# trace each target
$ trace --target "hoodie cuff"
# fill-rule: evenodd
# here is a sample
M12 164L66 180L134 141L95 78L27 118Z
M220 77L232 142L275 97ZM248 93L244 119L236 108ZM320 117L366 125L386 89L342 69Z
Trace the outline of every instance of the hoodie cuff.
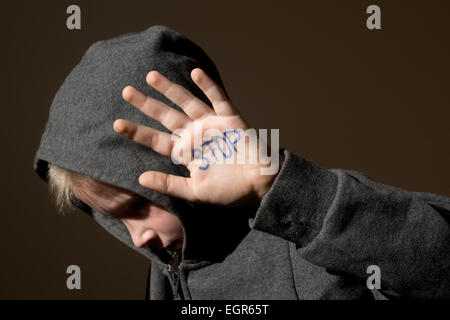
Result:
M284 149L285 159L283 165L268 193L264 197L257 211L254 219L250 219L249 226L257 230L269 233L295 243L301 247L312 241L321 229L324 219L336 193L338 178L334 173L318 166Z

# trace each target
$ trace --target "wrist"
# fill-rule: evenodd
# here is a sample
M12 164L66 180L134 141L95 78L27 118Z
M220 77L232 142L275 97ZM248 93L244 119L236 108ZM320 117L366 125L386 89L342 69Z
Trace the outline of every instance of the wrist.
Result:
M284 162L285 158L283 153L280 153L279 164L277 171L273 174L268 175L264 175L261 173L259 173L259 178L255 179L254 190L256 197L256 201L258 206L269 191L270 190L278 175Z

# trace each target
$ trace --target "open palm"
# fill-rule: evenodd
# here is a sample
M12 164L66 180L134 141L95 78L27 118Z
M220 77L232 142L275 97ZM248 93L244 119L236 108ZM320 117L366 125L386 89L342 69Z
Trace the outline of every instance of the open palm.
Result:
M155 70L148 73L146 80L148 84L164 95L184 111L183 113L155 99L145 95L130 85L122 90L123 98L151 118L159 122L174 134L171 134L121 119L114 121L115 131L167 157L171 157L174 162L184 164L190 172L190 178L172 175L154 171L144 172L139 179L140 184L158 192L196 202L203 202L224 205L236 205L246 203L258 203L268 190L275 177L271 175L261 175L261 168L265 166L257 161L249 161L249 153L259 154L258 144L247 141L244 134L248 126L238 111L217 84L198 67L191 72L191 78L211 102L214 110L183 87L171 81Z

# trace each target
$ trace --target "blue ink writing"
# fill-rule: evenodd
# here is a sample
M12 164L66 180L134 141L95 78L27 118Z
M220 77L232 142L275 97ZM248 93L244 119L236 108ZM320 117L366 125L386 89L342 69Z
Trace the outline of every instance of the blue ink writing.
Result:
M236 144L241 138L239 131L235 129L231 130L227 130L223 132L223 136L216 136L212 139L201 144L201 148L197 148L192 150L192 155L194 159L202 159L207 163L203 166L198 167L201 170L207 170L209 167L211 162L203 153L203 149L205 146L209 148L212 154L217 161L219 160L211 144L215 142L216 146L221 152L224 158L229 159L233 154L233 148L236 153L237 151ZM225 143L226 148L224 148L229 150L229 153L225 153L219 142L221 140ZM237 137L235 137L234 141L231 140L230 135L232 136L233 133L237 134Z

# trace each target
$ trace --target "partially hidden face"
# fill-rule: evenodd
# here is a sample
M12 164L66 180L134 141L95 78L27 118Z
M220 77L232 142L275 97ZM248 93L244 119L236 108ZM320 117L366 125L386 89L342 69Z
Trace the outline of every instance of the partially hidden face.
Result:
M90 178L80 180L74 188L74 192L82 201L101 214L121 220L127 228L135 246L140 248L141 247L149 246L158 250L179 250L182 248L183 236L183 232L181 224L178 218L165 208L157 204L130 191Z

